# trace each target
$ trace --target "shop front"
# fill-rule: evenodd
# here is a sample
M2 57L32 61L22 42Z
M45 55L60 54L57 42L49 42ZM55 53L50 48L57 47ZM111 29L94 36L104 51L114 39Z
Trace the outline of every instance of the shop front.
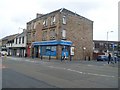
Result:
M65 52L67 58L68 56L69 58L70 52L70 48L72 44L72 42L71 41L59 40L61 41L53 40L52 41L48 41L34 42L32 44L32 56L34 57L47 58L51 59L52 58L61 59L62 55L63 57Z

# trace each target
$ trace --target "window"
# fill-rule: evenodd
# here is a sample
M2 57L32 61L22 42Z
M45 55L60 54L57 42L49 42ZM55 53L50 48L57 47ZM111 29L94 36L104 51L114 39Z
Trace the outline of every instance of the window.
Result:
M95 43L95 48L99 48L99 43Z
M63 16L62 20L63 24L66 24L66 16Z
M24 35L22 38L22 42L24 45Z
M52 46L51 49L51 51L56 51L56 46Z
M33 29L35 29L37 24L38 23L34 23Z
M101 46L105 45L101 42L100 45Z
M13 38L12 43L14 43L14 39Z
M62 30L62 39L66 39L66 30Z
M50 30L50 40L55 40L56 36L56 34L55 29L51 29L53 30Z
M104 43L104 48L107 48L107 43Z
M32 22L31 25L31 30L34 29L34 22Z
M27 27L28 30L32 29L31 28L30 24L28 24Z
M51 25L54 25L56 20L55 16L52 16L51 19Z
M42 39L43 41L47 40L47 31L43 31L42 35Z
M31 37L31 33L28 33L28 39L32 38Z
M46 18L43 22L43 25L44 27L47 26L47 20Z
M19 38L16 38L16 45L17 43L17 39Z
M19 45L21 42L21 37L19 37Z
M32 33L33 38L35 38L35 32Z

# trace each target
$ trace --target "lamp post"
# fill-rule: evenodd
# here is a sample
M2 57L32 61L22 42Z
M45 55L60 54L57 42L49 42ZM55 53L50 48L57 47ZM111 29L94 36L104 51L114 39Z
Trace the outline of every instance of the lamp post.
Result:
M107 31L107 54L109 50L108 38L108 36L109 32L113 32L114 31Z

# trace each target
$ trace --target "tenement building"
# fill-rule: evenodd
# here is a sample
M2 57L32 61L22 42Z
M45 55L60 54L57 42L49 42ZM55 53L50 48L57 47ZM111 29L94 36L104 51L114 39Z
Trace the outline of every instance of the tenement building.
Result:
M8 54L8 55L13 56L15 56L24 57L26 52L26 30L24 29L22 33L18 34L15 34L17 35L12 38L8 40L7 41L6 46Z
M27 23L27 54L28 56L45 58L49 58L61 59L61 57L65 55L69 60L72 56L72 60L79 60L88 59L86 58L92 59L93 53L93 21L90 20L82 16L75 13L64 8L45 14L37 14L37 17Z

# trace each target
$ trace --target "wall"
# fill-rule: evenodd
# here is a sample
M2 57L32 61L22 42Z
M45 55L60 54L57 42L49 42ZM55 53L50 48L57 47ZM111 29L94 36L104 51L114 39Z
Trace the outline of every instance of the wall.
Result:
M72 41L75 47L75 54L73 58L74 59L84 59L84 56L88 57L90 56L92 60L93 45L93 22L86 19L86 18L75 16L77 15L68 15L70 14L66 15L67 17L67 21L66 25L63 25L62 28L66 29L66 33L67 39L68 40ZM83 48L85 47L86 49L84 50Z

